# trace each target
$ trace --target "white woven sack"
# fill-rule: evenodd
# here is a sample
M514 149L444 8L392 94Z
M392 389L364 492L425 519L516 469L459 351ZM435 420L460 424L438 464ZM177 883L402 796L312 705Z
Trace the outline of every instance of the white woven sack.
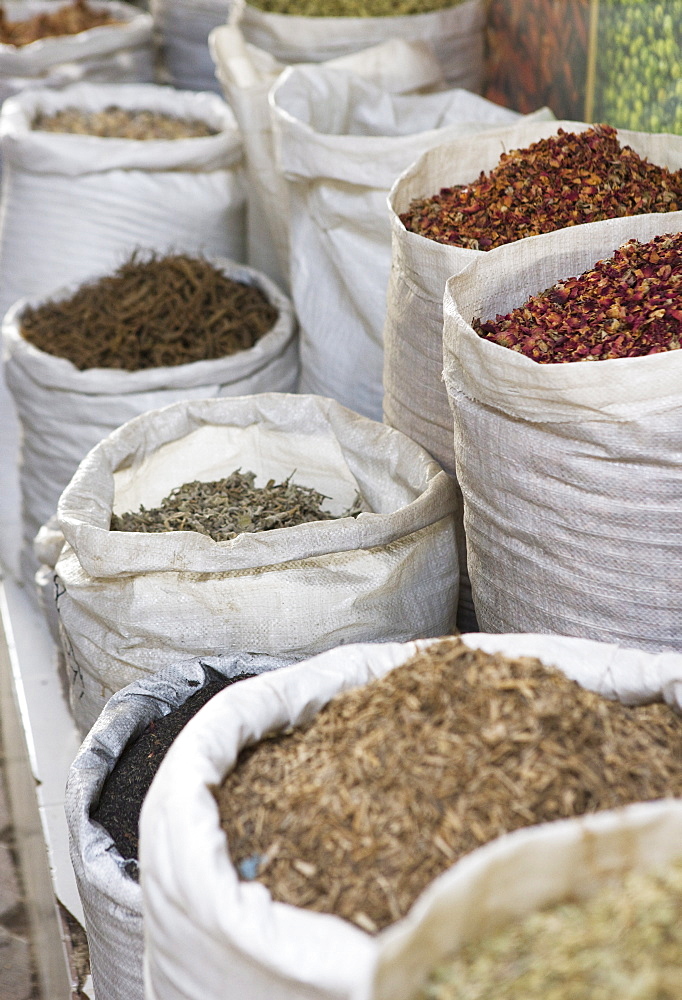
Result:
M233 24L216 29L210 36L210 48L227 101L233 109L242 134L248 182L247 245L249 262L275 279L286 289L289 285L288 187L277 166L268 96L270 89L286 67L269 53L245 42L240 28ZM442 70L431 48L424 43L414 44L394 40L336 60L331 60L328 65L354 72L392 92L405 92L442 84Z
M61 91L28 91L6 102L0 114L0 150L4 163L0 226L0 266L4 278L0 287L0 313L23 296L44 294L61 285L112 269L136 246L244 260L245 197L240 135L232 112L218 95L183 92L152 85L108 85L80 84ZM69 107L96 111L109 106L150 110L203 120L219 131L210 137L169 140L134 140L32 131L31 124L38 109L50 113Z
M60 500L57 517L66 541L55 568L63 591L58 604L73 681L71 700L78 725L89 726L108 695L139 676L159 669L171 653L179 660L242 650L302 658L341 643L438 635L453 631L458 579L452 512L453 482L420 447L405 436L320 397L265 393L246 397L183 402L139 416L106 438L85 458ZM230 474L237 467L255 472L257 486L294 475L293 481L316 489L330 498L324 506L339 515L352 504L359 488L369 510L361 515L242 535L222 543L195 532L147 534L109 531L111 514L155 505L173 488L192 479L211 480Z
M150 10L154 19L155 36L161 50L161 73L163 81L181 89L220 92L220 86L215 75L215 67L208 48L208 38L211 31L227 22L232 0L150 0Z
M323 62L377 45L389 38L410 42L425 42L432 46L449 86L479 92L483 81L485 12L485 0L464 0L449 8L420 14L384 17L334 17L300 16L266 12L241 0L235 0L229 21L240 26L246 41L270 53L282 63Z
M183 399L202 399L215 396L235 396L264 391L294 391L298 377L296 325L291 302L267 276L223 258L211 259L230 278L259 288L280 313L273 327L251 348L223 358L134 371L96 368L80 370L72 362L43 351L26 341L21 333L21 316L28 303L24 298L8 311L2 329L5 352L5 373L21 424L20 459L20 481L26 554L24 576L31 579L36 567L30 555L34 535L55 511L60 496L88 451L110 432L137 415ZM76 286L57 291L51 298L65 298L76 290ZM41 305L40 298L30 302L31 306Z
M43 38L24 46L0 44L0 102L30 87L38 86L59 88L82 81L117 83L136 82L145 83L154 80L154 63L152 47L152 17L137 7L119 0L107 0L106 8L121 23L96 27L77 34ZM27 20L38 14L56 9L55 0L10 0L2 5L10 22Z
M424 893L404 920L373 937L338 917L272 901L268 889L256 881L241 883L231 862L211 788L231 770L242 747L286 726L308 723L334 695L386 674L429 643L346 646L219 693L203 710L180 734L158 771L142 809L140 849L146 934L145 984L148 1000L221 1000L229 983L229 995L257 1000L339 1000L366 996L377 960L402 927L412 928L436 882ZM682 708L682 658L671 654L659 656L581 640L535 635L499 636L465 635L466 644L516 655L538 656L590 689L631 704L665 697L671 705ZM478 850L459 862L465 868L477 862ZM512 868L506 875L507 883L518 875ZM608 814L585 821L600 824ZM510 844L516 834L497 841Z
M392 267L388 286L386 323L384 329L384 419L425 447L450 474L455 474L452 415L442 377L443 295L447 279L487 252L441 244L406 230L399 217L415 198L433 195L443 187L470 183L483 171L489 171L498 164L501 153L525 146L556 133L559 127L574 133L590 127L584 123L548 120L544 111L513 126L444 144L426 152L396 180L388 199L392 230ZM682 137L619 131L619 139L655 163L677 170L682 164ZM461 628L474 626L468 580L465 575L466 559L464 536L459 530L460 566L463 571L461 596L462 612Z
M395 178L424 150L459 135L468 135L520 118L518 114L461 89L422 94L393 94L358 75L328 67L311 65L287 68L272 89L270 99L278 169L288 182L291 292L300 326L301 390L329 396L373 419L381 419L385 296L391 261L391 233L385 198Z
M590 363L543 364L480 338L470 326L473 317L495 318L563 278L579 275L633 237L645 242L657 234L682 231L682 212L603 221L534 237L490 251L448 282L445 297L444 356L446 386L453 409L457 473L464 498L469 571L480 628L490 632L543 631L601 639L652 650L670 647L682 652L682 595L679 584L679 561L682 556L682 512L678 460L682 445L682 351Z
M162 669L156 676L135 682L112 696L88 734L70 768L65 795L65 809L69 832L70 855L85 919L92 978L98 1000L143 1000L143 918L141 889L129 866L136 862L122 857L108 831L99 823L91 819L91 812L98 803L103 786L129 743L142 733L149 723L170 713L202 688L206 681L204 663L228 678L247 673L257 674L285 665L283 660L244 653L225 658L211 658Z
M682 801L673 799L649 803L640 803L618 810L518 831L473 853L431 885L402 924L388 930L380 942L375 980L369 993L363 988L352 1000L412 1000L434 969L461 947L547 906L589 898L597 889L632 872L647 872L682 858ZM551 974L552 955L546 955L548 978Z

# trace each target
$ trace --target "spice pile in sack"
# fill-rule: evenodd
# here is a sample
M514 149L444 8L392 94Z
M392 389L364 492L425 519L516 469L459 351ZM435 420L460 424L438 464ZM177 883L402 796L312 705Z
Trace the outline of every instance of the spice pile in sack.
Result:
M439 965L415 1000L486 1000L492 996L513 1000L615 1000L642 998L676 999L682 980L682 860L653 873L630 873L623 881L607 885L583 903L568 901L531 915L464 947L454 958Z
M227 686L255 675L247 672L228 677L204 664L206 683L182 704L165 715L150 721L145 728L128 743L105 780L96 805L91 814L92 820L101 824L109 833L125 863L126 873L135 880L139 879L138 859L139 855L139 817L144 799L154 777L172 743L183 728L212 697Z
M52 12L42 12L24 20L9 22L4 6L0 6L0 43L19 47L27 45L44 38L78 34L96 27L120 24L105 7L92 8L85 0L74 0L74 2L57 8Z
M21 333L25 340L47 353L69 360L79 369L108 368L135 371L149 368L176 366L196 361L222 358L250 348L274 326L279 313L259 288L228 278L220 268L203 259L180 255L159 256L152 254L146 260L134 253L114 274L83 285L71 296L62 300L50 300L36 307L27 306L21 315Z
M482 322L480 318L473 318L472 326L481 337L521 353L541 363L559 363L643 356L679 349L682 326L680 295L682 288L682 233L660 235L645 243L633 239L621 246L611 257L601 260L583 274L560 281L505 315L498 315L495 321Z
M251 6L272 13L311 17L379 17L402 16L421 14L457 6L463 0L250 0Z
M206 535L219 542L229 540L244 532L262 531L322 520L331 520L336 517L355 516L360 513L359 498L354 507L339 515L334 515L322 509L321 505L327 497L314 489L292 483L290 477L277 485L271 478L264 487L255 487L255 473L237 470L228 477L209 482L193 481L176 488L162 500L159 507L150 509L140 506L139 512L126 512L120 515L112 514L111 530L122 531L155 532L191 530Z
M32 128L39 131L85 135L92 135L105 138L120 138L134 140L165 140L206 137L218 134L216 130L198 119L186 119L158 111L144 110L132 110L111 106L99 111L87 111L74 107L63 109L51 114L39 112L33 121Z
M502 154L499 165L470 184L444 188L436 195L414 200L400 218L407 230L441 243L483 251L531 236L585 223L626 216L677 211L682 207L682 170L672 171L649 162L628 146L621 147L615 128L601 124L577 134L559 128L557 134L533 143L529 147Z
M682 718L664 703L630 707L587 690L533 657L513 658L471 649L458 638L439 641L376 681L336 696L307 727L284 731L246 748L216 794L232 860L243 879L257 879L268 887L275 900L340 916L373 934L404 916L425 887L464 855L503 834L527 826L682 794Z

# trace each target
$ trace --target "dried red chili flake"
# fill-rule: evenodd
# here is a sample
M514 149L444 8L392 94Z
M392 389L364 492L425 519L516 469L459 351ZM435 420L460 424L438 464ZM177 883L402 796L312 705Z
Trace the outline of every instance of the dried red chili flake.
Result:
M414 200L400 219L408 230L438 242L479 250L486 250L527 237L579 224L611 218L658 212L677 211L682 205L682 170L672 172L641 157L629 146L621 147L615 129L607 125L596 125L580 133L570 133L560 128L556 135L502 155L499 164L489 173L482 172L474 183L441 189L435 196Z
M528 299L526 303L494 321L483 322L476 317L472 323L474 330L483 338L523 354L541 363L563 363L575 361L595 361L627 357L637 357L680 349L682 339L682 233L660 235L645 244L634 239L621 246L612 257L600 261L580 276L566 279Z

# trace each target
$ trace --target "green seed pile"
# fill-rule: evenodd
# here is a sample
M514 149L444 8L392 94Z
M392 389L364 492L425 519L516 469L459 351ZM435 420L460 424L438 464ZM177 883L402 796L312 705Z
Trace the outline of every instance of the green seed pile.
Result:
M595 113L598 117L618 127L641 131L682 133L682 0L600 0L599 12L598 50L609 58L597 58L596 65Z
M538 912L462 949L454 958L438 967L416 1000L678 1000L682 994L682 860L657 873L632 873L620 883L606 886L583 903L568 902Z

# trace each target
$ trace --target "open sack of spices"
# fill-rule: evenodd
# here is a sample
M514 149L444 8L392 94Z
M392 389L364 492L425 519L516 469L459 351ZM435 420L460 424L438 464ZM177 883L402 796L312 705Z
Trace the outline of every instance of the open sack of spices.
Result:
M212 30L226 23L233 0L150 0L149 8L154 20L154 27L160 51L160 71L163 81L177 88L200 91L220 91L220 86L215 75L215 67L209 51L208 38Z
M553 839L566 820L587 814L616 830L628 804L679 797L682 790L682 658L556 636L472 634L424 642L343 646L300 664L239 684L216 696L181 733L157 773L141 812L140 843L148 995L169 1000L221 997L225 982L234 984L234 994L254 998L365 998L379 957L386 953L391 934L414 929L430 893L453 866L471 869L484 843L513 844L514 832L529 826ZM533 869L506 868L499 878L519 899L556 874L538 849ZM473 908L456 913L465 925L479 926L486 914ZM497 883L489 879L484 886L492 902ZM438 914L446 937L446 910Z
M301 391L327 395L374 419L382 419L383 335L385 296L391 261L391 233L385 199L396 177L425 149L460 135L468 135L515 121L519 116L460 88L426 93L395 94L357 74L324 66L289 67L272 88L270 100L278 168L286 180L289 195L290 287L300 327L301 361ZM310 261L315 261L315 281L310 280Z
M248 188L247 237L247 258L250 264L270 275L285 288L289 288L289 232L288 187L278 167L269 102L269 92L287 66L267 51L246 43L239 26L229 24L214 30L210 37L210 48L218 76L230 107L234 109L243 141ZM391 39L358 52L326 61L324 66L355 73L391 93L405 93L443 86L443 71L433 49L428 43Z
M457 473L464 499L464 523L473 596L480 627L491 632L535 630L603 639L650 650L682 649L679 561L682 554L682 498L679 485L682 356L679 290L682 279L682 216L677 212L611 220L549 234L493 249L448 282L445 296L444 377L453 411Z
M682 7L680 0L547 0L489 0L487 15L486 95L491 99L521 110L540 101L549 105L559 117L606 121L617 127L654 131L682 132L682 65L680 61L679 30Z
M177 91L152 85L125 86L82 84L59 91L29 91L5 102L0 115L0 151L3 161L2 217L0 223L0 265L3 275L0 302L2 314L22 296L45 294L66 283L101 273L118 265L134 247L245 259L245 203L241 139L232 111L218 95ZM120 118L146 113L147 128L102 127L101 117L109 109L120 109ZM82 120L76 130L49 131L40 124L57 116ZM170 117L186 124L186 128L159 130L160 120ZM209 132L195 131L200 122Z
M179 666L169 665L153 676L134 682L111 697L85 739L69 771L65 800L72 863L83 908L93 983L98 996L110 1000L143 1000L143 916L138 864L138 828L140 808L156 771L177 734L214 694L231 684L285 664L284 659L243 653L227 657L211 657Z
M72 677L71 702L77 724L87 730L111 692L163 666L171 653L179 663L201 656L247 651L300 659L341 643L412 638L452 631L459 581L453 525L453 482L424 451L405 436L322 397L272 394L182 402L139 416L108 436L87 455L60 499L57 521L66 540L56 564L63 645ZM157 524L147 527L145 509ZM222 530L229 513L230 531Z
M59 498L86 453L109 433L136 415L177 400L294 389L298 375L296 326L290 301L266 276L233 261L177 254L161 255L138 253L111 273L40 299L22 299L8 312L2 329L6 356L5 374L21 425L20 474L25 552L23 575L30 579L36 568L30 554L34 536L56 510Z
M284 64L307 62L319 63L365 49L383 42L388 38L399 39L409 42L428 42L434 50L449 85L479 92L483 79L485 4L480 0L334 0L257 0L250 4L240 0L235 0L230 12L230 23L239 26L248 42L270 53Z
M409 919L382 938L371 1000L485 1000L491 996L514 1000L571 1000L677 997L682 973L682 802L678 800L633 805L618 811L519 832L486 847L457 865L428 890Z
M118 0L62 0L11 0L0 5L0 101L33 86L59 88L82 81L118 83L151 82L154 78L151 16L137 6Z
M474 260L483 259L492 243L510 242L512 257L526 237L560 228L593 225L594 221L616 216L677 211L682 205L682 137L623 132L576 122L521 122L506 128L448 142L427 151L397 179L388 198L392 230L392 266L387 295L387 315L384 330L384 414L386 421L422 444L451 474L455 471L452 415L443 376L443 297L446 281ZM473 608L465 576L460 627L471 629ZM464 567L463 535L460 530L460 565Z

